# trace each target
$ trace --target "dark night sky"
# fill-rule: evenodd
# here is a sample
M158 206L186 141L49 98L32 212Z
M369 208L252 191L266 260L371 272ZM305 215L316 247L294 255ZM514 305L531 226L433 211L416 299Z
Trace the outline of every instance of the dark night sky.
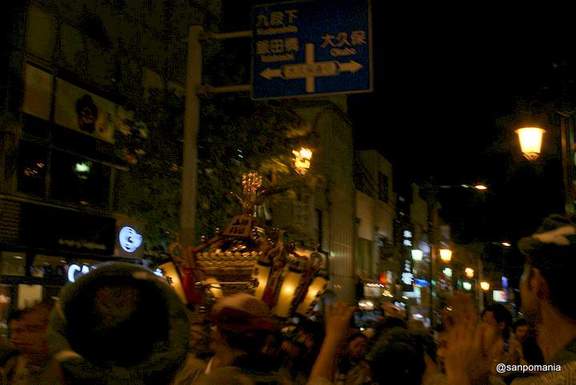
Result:
M561 177L559 164L554 162L554 143L548 143L549 161L534 165L521 160L511 124L497 124L502 118L513 114L518 98L544 95L552 99L559 94L559 85L562 79L573 79L576 37L568 11L549 7L506 9L502 7L462 8L435 3L425 6L411 2L394 2L372 0L375 89L373 93L351 96L349 101L357 148L377 148L394 162L396 175L415 180L422 180L431 176L441 184L453 184L483 182L491 186L491 191L482 197L463 192L454 192L441 195L445 217L454 224L454 231L461 241L514 239L535 230L543 215L561 210ZM249 6L256 1L225 0L225 29L233 29L249 27Z
M415 8L414 4L399 5L375 0L373 4L373 39L375 55L375 92L349 98L351 114L355 123L356 142L357 148L376 147L395 162L397 173L419 181L432 176L437 183L446 184L484 182L492 188L485 196L459 190L440 195L446 219L453 224L455 234L460 241L513 239L534 230L543 215L561 209L559 165L552 161L535 167L521 160L511 124L497 123L514 112L518 98L557 93L563 72L569 70L575 43L567 44L574 36L568 24L562 24L560 11L540 9L523 15L519 12L507 14L497 9L476 9L469 11L434 8Z

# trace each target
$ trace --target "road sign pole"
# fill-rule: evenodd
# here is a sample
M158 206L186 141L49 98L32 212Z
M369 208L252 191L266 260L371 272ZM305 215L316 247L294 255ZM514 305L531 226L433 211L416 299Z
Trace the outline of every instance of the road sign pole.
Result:
M180 229L180 241L183 246L193 245L195 238L195 225L197 202L197 170L198 156L197 143L200 119L200 99L198 94L202 81L202 64L203 60L200 39L203 30L203 26L195 25L190 27L188 38L187 67L184 129L183 142L183 162L181 186Z
M183 146L183 157L181 187L180 226L180 241L183 246L193 245L195 241L198 179L197 175L198 153L197 145L200 120L200 94L213 94L247 92L251 90L251 85L236 85L217 87L202 84L202 68L203 58L201 41L209 39L222 40L236 38L249 38L253 35L251 31L243 31L228 33L204 33L203 26L194 25L189 28L188 43L186 89Z

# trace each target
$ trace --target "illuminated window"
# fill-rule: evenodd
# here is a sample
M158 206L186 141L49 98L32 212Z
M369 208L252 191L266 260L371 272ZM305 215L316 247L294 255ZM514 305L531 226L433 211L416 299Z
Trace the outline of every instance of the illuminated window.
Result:
M86 205L90 205L102 207L106 207L108 202L110 178L110 170L107 166L72 155L58 151L54 151L52 159L51 172L52 180L51 186L52 197L56 199Z

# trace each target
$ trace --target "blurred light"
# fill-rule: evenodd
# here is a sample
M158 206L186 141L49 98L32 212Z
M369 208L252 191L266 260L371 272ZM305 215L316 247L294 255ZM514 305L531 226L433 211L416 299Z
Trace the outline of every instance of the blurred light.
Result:
M408 230L405 230L403 233L404 238L412 238L412 232Z
M409 239L404 239L403 241L403 245L406 246L410 247L411 245L412 247L412 241Z
M463 288L468 291L470 291L472 287L472 284L469 282L463 282Z
M440 249L440 254L441 260L447 263L448 263L451 261L452 255L452 250L448 249L444 248L446 249Z
M450 278L452 277L452 273L453 273L451 268L447 267L443 269L443 271L444 275Z
M415 261L422 261L423 257L423 251L419 249L413 249L411 252L412 259Z
M373 301L369 300L360 300L358 303L359 308L362 310L366 311L370 311L374 310L375 306Z
M420 279L416 278L414 282L416 286L424 287L428 287L430 286L429 281L424 279Z
M87 162L79 162L75 164L75 171L78 173L86 173L90 172L90 164Z
M475 277L474 276L474 269L473 269L469 267L468 266L465 270L465 273L466 277L471 278Z
M485 281L482 281L480 284L482 290L484 291L488 291L490 288L490 283Z
M481 184L478 184L474 186L475 189L481 191L485 191L489 188L485 185Z
M223 297L223 292L221 287L220 284L216 278L212 277L209 277L205 279L204 283L208 288L211 295L216 299Z
M542 145L542 138L545 131L541 128L537 127L524 127L515 131L519 138L522 153L526 159L530 160L534 160L538 158L540 154Z
M504 290L494 290L493 293L493 300L496 302L504 303L507 302L507 292Z
M294 166L297 173L301 175L305 175L308 171L310 167L311 163L312 155L312 151L310 148L302 147L298 150L293 150L292 152L294 156Z
M508 242L502 242L501 245L505 247L511 247L511 244Z

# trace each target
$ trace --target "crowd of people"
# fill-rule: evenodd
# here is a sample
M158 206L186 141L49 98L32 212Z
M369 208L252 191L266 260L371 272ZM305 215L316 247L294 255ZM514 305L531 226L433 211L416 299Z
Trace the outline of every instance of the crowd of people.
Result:
M218 299L203 322L198 324L167 283L142 267L118 263L105 264L63 288L56 303L45 303L11 314L9 321L10 338L0 346L0 384L101 385L375 385L401 384L412 385L576 384L576 304L571 295L571 275L576 269L576 227L569 217L554 216L547 219L537 233L520 241L519 248L526 256L525 270L521 280L522 318L514 320L510 312L502 305L488 305L479 314L468 295L455 295L442 314L442 326L430 331L419 324L388 313L369 333L354 327L352 320L355 308L338 302L325 308L322 319L314 321L304 318L289 324L272 316L267 304L248 294L240 293Z

